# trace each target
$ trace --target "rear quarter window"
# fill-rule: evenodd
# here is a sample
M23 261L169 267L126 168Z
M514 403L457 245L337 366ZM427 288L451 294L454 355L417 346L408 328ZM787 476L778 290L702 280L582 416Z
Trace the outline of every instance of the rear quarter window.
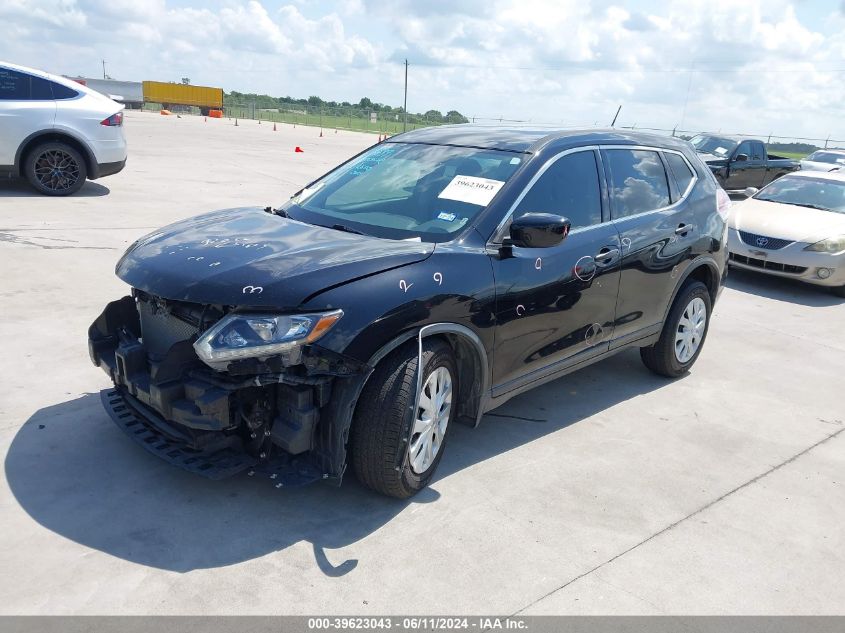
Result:
M687 163L682 156L673 153L665 152L664 156L674 177L678 187L679 196L683 196L687 191L694 177L694 175Z
M36 76L31 76L31 91L30 98L31 100L48 101L53 99L53 95L51 87L51 82L43 78Z
M79 93L71 88L65 86L61 84L55 82L51 82L53 98L58 100L69 99L76 97Z
M606 151L610 173L610 188L613 217L617 219L665 207L670 204L669 189L667 175L660 157L657 151L645 150L612 149Z

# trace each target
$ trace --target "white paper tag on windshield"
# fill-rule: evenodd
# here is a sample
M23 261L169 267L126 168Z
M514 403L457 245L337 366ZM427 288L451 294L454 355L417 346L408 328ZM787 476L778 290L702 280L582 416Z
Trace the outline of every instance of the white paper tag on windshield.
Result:
M719 155L723 155L727 153L727 149L722 147L717 147L714 151L715 154Z
M500 189L504 185L503 181L470 176L456 175L438 196L438 198L458 201L481 206L486 206Z

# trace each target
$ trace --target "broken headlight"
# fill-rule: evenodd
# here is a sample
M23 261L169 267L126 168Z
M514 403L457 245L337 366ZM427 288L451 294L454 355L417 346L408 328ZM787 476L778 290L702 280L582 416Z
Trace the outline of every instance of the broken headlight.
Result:
M201 360L213 368L225 367L228 362L245 358L266 357L287 351L298 345L312 343L324 335L343 315L343 310L311 314L283 315L230 313L201 335L194 344L194 349Z

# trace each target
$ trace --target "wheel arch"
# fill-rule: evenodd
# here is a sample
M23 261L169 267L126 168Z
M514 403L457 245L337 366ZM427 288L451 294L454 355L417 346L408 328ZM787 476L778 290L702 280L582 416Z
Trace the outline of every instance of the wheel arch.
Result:
M407 331L392 340L377 351L368 361L368 365L373 368L391 352L412 339L417 338L418 367L421 367L423 339L434 337L442 339L451 347L457 363L461 404L459 410L459 416L472 427L477 426L484 411L485 399L489 394L490 371L487 353L479 336L471 329L461 324L450 322L430 324ZM418 376L417 385L419 391L421 376ZM369 377L361 385L362 390Z
M489 362L486 351L478 335L466 326L454 323L437 323L424 326L418 332L418 367L421 367L422 355L422 343L424 339L436 336L446 341L451 347L457 363L458 371L460 401L458 412L459 420L473 427L477 427L484 412L485 399L489 396L490 386ZM418 371L417 384L417 394L420 390L422 375Z
M468 327L455 323L434 323L407 330L384 345L371 356L367 363L367 369L356 377L335 385L328 405L327 416L330 424L320 425L318 433L318 451L325 476L335 482L340 482L347 466L347 445L353 417L358 400L378 363L402 345L416 343L418 362L417 367L421 366L423 340L433 337L441 338L452 348L458 366L460 394L470 394L470 397L460 396L459 420L473 427L477 426L485 410L489 393L490 374L487 353L479 337ZM418 372L415 399L418 397L422 375Z
M80 152L85 162L88 179L95 179L97 175L97 164L90 149L85 142L67 132L50 129L32 133L21 143L15 155L14 168L16 176L24 176L23 164L29 152L39 144L47 142L64 142Z
M707 286L711 300L711 304L715 304L719 289L721 277L719 267L716 261L709 257L700 257L692 262L676 285L670 299L665 309L663 320L664 324L679 293L686 283L691 280L695 280L700 281Z

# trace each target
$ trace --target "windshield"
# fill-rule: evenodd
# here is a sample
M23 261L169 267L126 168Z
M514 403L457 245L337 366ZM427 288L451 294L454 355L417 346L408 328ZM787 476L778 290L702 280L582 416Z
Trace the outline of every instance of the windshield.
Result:
M699 135L692 138L690 141L695 148L697 152L701 153L712 154L721 157L727 157L733 150L737 146L737 142L727 138L705 135Z
M805 160L816 162L820 162L834 164L845 165L845 153L837 153L821 151L816 151L805 158Z
M845 213L845 181L839 181L811 178L785 176L773 182L754 196L755 199L807 207L841 213Z
M298 193L282 208L294 219L320 225L392 239L416 239L428 242L448 241L487 206L498 191L528 156L519 153L471 148L420 144L386 143L375 147Z

